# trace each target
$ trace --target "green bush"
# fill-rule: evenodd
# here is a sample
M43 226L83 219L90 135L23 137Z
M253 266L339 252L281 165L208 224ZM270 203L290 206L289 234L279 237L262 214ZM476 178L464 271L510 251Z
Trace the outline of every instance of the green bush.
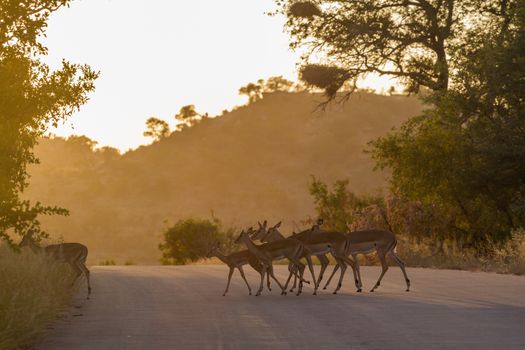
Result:
M213 218L212 220L202 219L193 219L179 220L174 226L167 228L163 234L164 242L158 245L162 253L161 263L168 264L184 265L190 262L195 262L202 258L204 258L213 245L219 243L223 251L226 253L232 252L235 246L233 242L235 238L234 229L230 229L222 230L222 226L219 220Z

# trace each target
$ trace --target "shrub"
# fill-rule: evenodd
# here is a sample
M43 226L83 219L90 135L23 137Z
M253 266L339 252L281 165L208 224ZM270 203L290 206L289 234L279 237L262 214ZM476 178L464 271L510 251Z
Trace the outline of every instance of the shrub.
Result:
M190 262L195 262L206 256L207 252L218 242L226 254L234 250L235 230L231 228L223 231L220 221L215 218L211 220L203 219L192 219L180 220L173 226L168 228L163 234L164 238L164 242L158 245L162 253L161 263L166 264L184 265Z

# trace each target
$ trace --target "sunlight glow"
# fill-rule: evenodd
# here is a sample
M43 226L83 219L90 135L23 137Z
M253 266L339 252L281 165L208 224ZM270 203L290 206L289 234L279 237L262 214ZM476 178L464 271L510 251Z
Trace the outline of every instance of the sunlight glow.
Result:
M78 0L51 16L45 42L50 50L45 62L56 68L63 58L75 63L86 63L101 71L101 77L96 82L96 91L90 97L90 101L65 124L50 132L59 135L83 134L99 142L99 146L109 145L124 150L150 142L142 135L147 117L154 116L167 121L171 126L175 125L174 116L183 105L194 104L199 112L215 115L226 109L245 103L247 99L237 94L239 87L262 78L281 75L290 80L296 80L299 54L288 50L288 35L283 32L284 17L269 17L264 13L275 9L274 0L226 0L222 1L200 0L187 1L137 0ZM387 90L392 83L386 79L368 78L365 85L380 90Z

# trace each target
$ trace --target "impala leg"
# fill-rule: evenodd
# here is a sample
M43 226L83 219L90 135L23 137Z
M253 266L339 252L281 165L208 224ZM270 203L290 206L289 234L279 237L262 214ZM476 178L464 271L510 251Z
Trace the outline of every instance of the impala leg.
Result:
M85 266L84 262L79 262L78 261L77 268L83 272L86 277L87 285L88 292L87 299L89 299L91 292L92 289L90 283L90 273L89 269Z
M317 255L319 261L321 265L319 276L319 277L317 281L317 286L319 287L324 274L329 264L329 259L323 254L319 255Z
M284 289L282 284L278 281L274 275L273 269L273 265L270 264L267 269L267 273L271 274L270 275L275 281L281 289L282 292Z
M245 282L249 291L249 295L252 295L252 291L250 286L246 278L244 273L243 268L242 266L239 266L237 267L241 275L241 276Z
M70 260L68 261L70 265L73 269L75 273L76 277L77 278L82 275L83 271L83 270L80 266L80 261L74 260Z
M225 291L224 291L223 295L224 297L227 293L228 292L231 280L234 270L234 267L228 267L230 268L228 276L227 285Z
M290 290L290 292L293 292L297 286L297 281L298 279L296 275L294 275L294 281L293 285Z
M295 291L294 290L297 286L297 277L298 276L294 275L294 281L293 285L289 291L291 292ZM292 270L295 271L295 266L291 263L290 262L288 270L292 273L293 273Z
M299 275L297 270L297 266L294 265L294 266L291 271L292 271L293 275L301 282L303 282L309 284L310 284L310 281L306 280L301 276ZM305 264L299 263L302 265L304 265Z
M392 251L387 254L394 259L393 260L398 264L399 268L400 267L405 278L405 280L407 287L406 291L408 292L410 289L410 279L409 279L405 269L405 265L403 261Z
M312 276L312 278L314 285L314 291L313 295L317 295L318 284L315 276L313 267L312 260L310 255L306 255L305 257L307 261L308 267Z
M357 273L358 281L359 281L358 292L362 292L362 279L360 273L360 267L358 258L357 254L353 255L352 255L356 264Z
M297 296L301 294L302 292L303 281L305 281L303 277L305 268L305 265L298 259L294 257L289 257L290 261L298 268L299 272L299 286L298 290L296 294Z
M378 252L378 256L380 260L382 268L382 272L378 280L370 292L374 292L374 290L378 287L379 287L381 281L384 275L387 271L388 269L388 265L386 261L385 256L384 254Z
M294 272L291 270L295 268L295 266L290 267L289 265L289 275L285 284L284 287L283 291L281 293L282 295L286 295L287 288L292 276L296 279L295 275L294 277ZM291 292L293 291L293 287L290 291Z
M328 280L323 288L324 290L327 289L327 288L337 271L340 267L339 264L336 264Z
M357 292L360 292L361 291L359 286L360 284L360 282L358 278L358 274L355 261L347 257L342 258L344 259L345 263L346 263L351 266L354 278L354 282L357 290Z
M271 290L271 288L270 277L268 273L267 278L267 288L270 292Z
M344 261L340 260L342 261L337 262L340 267L341 271L339 281L337 286L333 293L333 294L337 294L337 293L340 289L342 286L342 281L344 276L345 270L346 272L347 267Z
M264 283L264 279L265 275L267 272L267 268L268 267L264 266L261 271L261 276L260 285L258 290L256 294L254 295L258 296L260 295L263 289Z
M306 267L305 265L301 263L302 264L298 267L299 269L300 274L299 275L299 285L298 290L296 294L296 296L298 296L302 293L303 285L303 281L305 281L303 277L304 276L304 272Z

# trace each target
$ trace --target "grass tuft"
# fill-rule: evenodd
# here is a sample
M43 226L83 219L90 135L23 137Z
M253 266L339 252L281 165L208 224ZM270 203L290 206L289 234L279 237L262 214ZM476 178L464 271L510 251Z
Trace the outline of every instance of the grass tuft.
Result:
M0 245L0 350L20 348L29 344L45 334L46 330L62 311L68 306L74 291L73 287L75 278L69 266L55 261L41 254L37 254L24 250L20 253L15 253L5 246Z

